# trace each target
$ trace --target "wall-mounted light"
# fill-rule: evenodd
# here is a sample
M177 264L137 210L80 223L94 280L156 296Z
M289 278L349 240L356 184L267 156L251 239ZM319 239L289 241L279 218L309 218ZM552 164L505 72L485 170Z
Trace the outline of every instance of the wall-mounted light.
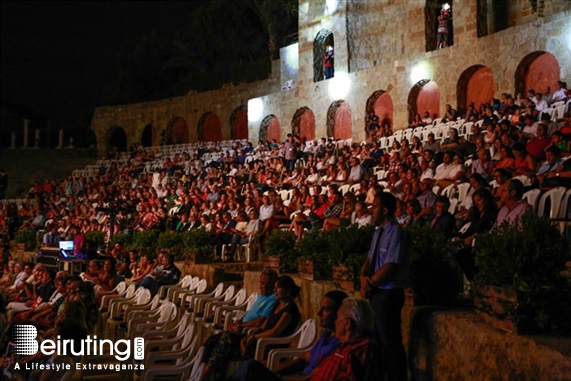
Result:
M411 86L424 79L428 78L432 78L432 68L430 64L424 61L422 61L413 66L409 77Z
M262 116L264 108L264 106L263 102L261 98L253 98L255 99L250 99L248 102L248 121L251 122L255 122L259 120Z
M328 84L328 90L330 97L334 100L342 99L349 93L351 86L351 81L348 74L346 72L342 72L336 71L333 78L327 80Z
M326 0L326 5L325 16L330 15L331 15L336 11L338 6L339 0Z

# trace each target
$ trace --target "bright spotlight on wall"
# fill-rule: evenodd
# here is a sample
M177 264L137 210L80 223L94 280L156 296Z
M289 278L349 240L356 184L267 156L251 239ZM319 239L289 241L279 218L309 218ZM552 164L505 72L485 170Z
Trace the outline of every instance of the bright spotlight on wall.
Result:
M297 71L299 68L299 44L297 43L289 46L285 48L285 62L286 66L288 69Z
M431 67L428 63L423 61L419 63L414 66L413 67L410 74L410 81L411 85L413 85L424 79L428 79L432 77L432 72Z
M344 72L340 72L336 71L333 78L328 80L328 90L330 97L334 100L342 99L350 92L351 82L348 74Z
M248 101L248 121L251 122L255 122L259 120L262 116L264 108L264 106L263 102L261 98L256 98Z
M332 15L336 10L338 6L339 0L326 0L326 15Z

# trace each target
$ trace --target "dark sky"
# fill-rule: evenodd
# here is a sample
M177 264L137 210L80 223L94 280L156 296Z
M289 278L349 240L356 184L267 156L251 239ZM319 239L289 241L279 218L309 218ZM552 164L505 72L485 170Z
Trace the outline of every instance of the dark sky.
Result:
M74 127L82 113L93 110L96 104L107 98L112 88L112 78L117 53L122 42L137 38L141 33L155 31L159 34L170 38L176 30L182 30L192 13L203 1L34 1L1 1L1 66L1 94L3 102L25 106L33 112L48 117L56 127Z

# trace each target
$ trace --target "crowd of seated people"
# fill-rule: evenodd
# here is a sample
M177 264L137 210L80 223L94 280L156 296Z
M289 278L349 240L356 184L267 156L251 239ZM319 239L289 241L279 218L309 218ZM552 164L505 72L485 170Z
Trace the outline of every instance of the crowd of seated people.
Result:
M457 128L450 128L447 136L436 139L433 132L427 134L426 139L402 139L383 151L377 141L345 146L325 137L309 143L289 133L285 142L261 142L256 146L244 141L208 143L199 142L187 147L188 151L168 155L159 147L144 148L135 144L125 159L107 160L92 177L69 177L61 181L49 180L35 183L19 207L12 203L2 203L0 210L0 230L12 236L18 229L47 230L42 242L54 246L58 240L73 240L76 254L84 249L86 232L103 231L108 238L113 234L149 229L183 231L202 228L213 232L212 245L216 260L222 260L222 247L229 244L226 260L233 259L239 245L246 243L255 236L262 240L276 228L287 227L301 240L305 231L313 229L331 230L341 226L370 223L370 208L375 194L388 190L401 200L398 217L406 225L434 222L436 199L448 187L470 182L473 192L479 187L489 187L498 208L502 207L502 197L511 178L518 176L525 186L546 189L571 185L571 160L567 160L571 143L571 121L568 113L553 121L544 106L556 101L569 100L569 93L562 82L553 95L533 93L529 98L514 99L507 94L479 106L471 105L464 119L475 121L469 134L459 134ZM97 291L105 292L112 286L114 275L133 276L128 254L122 248L109 248L117 269L109 268L97 275ZM478 213L471 194L451 211L458 221L456 228L469 221ZM448 104L444 118L451 121L462 116Z

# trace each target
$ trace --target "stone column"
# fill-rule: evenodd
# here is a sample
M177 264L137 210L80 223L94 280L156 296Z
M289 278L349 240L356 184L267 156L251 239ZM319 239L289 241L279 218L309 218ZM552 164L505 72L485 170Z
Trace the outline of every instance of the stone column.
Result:
M35 143L33 148L35 149L39 149L40 135L40 130L41 129L37 128L35 130Z
M24 119L24 133L22 149L27 149L28 147L28 141L29 125L29 121L28 119Z
M75 148L74 145L74 141L73 137L70 137L69 142L69 146L67 148L71 149Z
M11 135L11 147L10 145L9 149L16 149L16 144L17 134L14 130Z
M64 140L64 132L63 128L59 130L58 143L58 147L57 145L56 149L61 149L63 148Z

